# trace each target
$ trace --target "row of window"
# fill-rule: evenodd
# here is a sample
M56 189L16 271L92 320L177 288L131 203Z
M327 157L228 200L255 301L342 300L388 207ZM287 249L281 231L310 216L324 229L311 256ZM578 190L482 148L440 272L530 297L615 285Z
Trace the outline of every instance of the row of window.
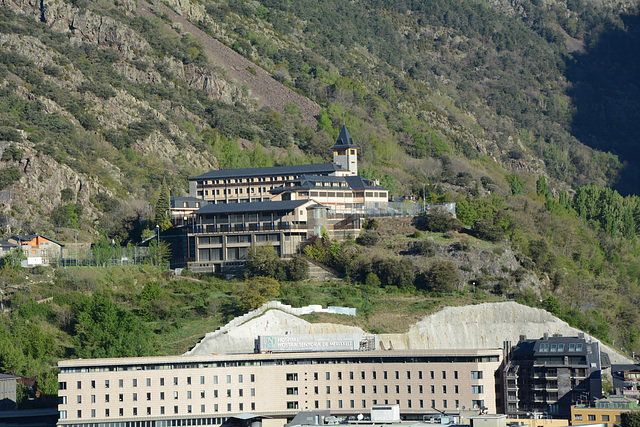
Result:
M125 395L121 393L122 394L118 394L118 402L125 402ZM179 400L179 391L173 391L173 400ZM146 401L152 401L152 392L146 392ZM104 403L110 403L110 394L104 394ZM133 402L138 401L138 393L132 393L131 397ZM199 394L201 399L206 398L206 391L201 389ZM186 391L186 399L192 399L193 395L192 391ZM165 399L165 392L159 392L159 400L164 401ZM232 397L232 389L226 389L226 397ZM244 397L244 389L238 389L238 397ZM96 403L96 395L90 395L90 403ZM62 396L60 404L67 404L67 396ZM213 397L218 399L219 395L218 390L213 390ZM77 395L77 403L82 403L83 395ZM250 388L250 396L255 396L255 388Z
M268 182L272 181L274 182L279 181L290 180L294 180L297 176L276 176L272 177L266 176L267 177L244 178L223 179L203 181L198 181L198 186L221 184L228 184L254 182Z
M59 382L59 390L67 390L67 382ZM153 384L151 378L146 378L145 385L148 387L157 386ZM237 376L237 383L243 383L245 379L244 375L241 374ZM205 376L200 376L199 381L200 385L206 385L206 380ZM217 374L212 377L213 384L219 384L219 378ZM226 375L226 384L232 384L232 375ZM118 379L118 388L124 388L124 379ZM179 377L173 377L173 385L178 386L180 381ZM138 387L138 378L133 378L131 385L134 387ZM192 385L192 377L188 376L185 380L187 385ZM91 379L90 384L91 389L96 389L96 381ZM76 389L81 390L82 388L82 381L78 379ZM249 374L249 382L255 382L255 374ZM159 378L159 386L165 386L165 378ZM110 380L104 380L104 388L110 388Z
M605 422L611 421L610 420L610 415L607 415L603 414L599 417L601 417L600 421ZM587 417L588 417L588 421L597 421L597 416L594 414L588 414ZM583 419L583 414L575 414L574 416L574 420L577 421L582 421ZM619 415L615 415L615 419L616 423L621 421L621 416Z
M556 344L554 343L548 344L550 343L541 343L539 349L540 352L565 352L565 343L560 343ZM579 343L569 343L568 346L568 352L580 352L583 348L583 344Z
M476 409L484 407L484 400L472 400L472 408ZM287 401L287 409L299 409L299 405L298 401ZM441 401L441 408L447 409L449 401L445 399ZM425 408L425 401L422 399L418 399L418 408ZM430 402L430 408L436 408L437 401L433 398ZM332 409L332 400L326 400L326 409ZM343 400L337 400L337 409L343 409ZM314 409L320 409L320 401L316 400L314 402ZM413 400L409 399L407 402L407 408L413 408ZM361 402L361 408L367 408L367 402L364 398ZM355 400L349 400L349 408L355 408ZM460 407L460 401L456 399L453 406L457 409ZM390 400L386 399L384 401L380 400L380 404L390 404ZM376 405L379 403L377 399L372 400L372 405ZM395 400L395 404L400 404L400 400Z
M471 390L472 394L479 394L484 392L483 385L472 385ZM289 387L286 389L287 395L298 395L298 387ZM383 394L389 394L389 386L384 384L381 388ZM334 390L337 390L337 394L343 394L343 386L334 386ZM373 394L378 394L378 387L374 384L371 389ZM418 393L423 394L424 392L423 385L418 385ZM459 393L459 385L454 385L453 387L455 395ZM407 393L411 394L413 390L412 385L407 385ZM447 385L442 385L442 393L447 395ZM349 387L349 394L354 394L355 388L353 385ZM400 385L395 385L395 393L400 394ZM362 394L366 394L366 386L362 384L361 389ZM435 385L431 385L430 390L431 394L435 394ZM314 385L314 394L319 394L319 387ZM326 386L326 394L331 394L331 386Z
M471 371L470 376L473 380L483 379L483 371ZM298 381L298 373L286 373L286 381ZM389 379L389 371L382 371L384 381L385 380ZM360 371L360 379L365 380L367 375L365 371ZM354 371L350 371L348 377L349 380L354 380L355 375ZM434 380L436 375L435 371L429 371L429 375L430 379ZM313 380L319 380L319 372L313 372ZM325 372L325 380L331 380L331 372ZM343 380L343 372L337 372L337 380ZM459 373L457 370L453 372L453 379L459 379ZM372 371L371 373L373 381L377 379L377 371ZM394 376L398 381L400 378L400 371L394 371ZM442 379L447 379L447 371L443 370L441 373ZM406 373L406 379L411 380L411 371L407 370ZM418 379L423 380L423 371L419 370L418 373Z
M190 418L168 419L149 421L127 421L105 422L94 423L90 422L86 422L79 424L65 424L65 427L165 427L188 426L213 425L221 425L228 419L225 417L218 417L216 418ZM67 417L66 411L61 411L60 414L61 419L66 419Z
M125 411L124 408L119 408L117 416L121 417L128 416L143 416L142 410L139 412L137 407L131 408L131 413L125 415ZM173 414L178 415L182 413L191 414L196 412L192 405L186 405L186 412L181 412L179 406L175 405L173 408ZM89 417L94 418L98 417L98 409L89 409ZM112 416L110 408L104 408L104 418L108 418ZM143 415L158 415L158 414L153 414L152 407L146 407L146 411ZM167 412L164 405L159 408L159 416L160 415L166 415ZM60 419L67 419L67 411L60 411ZM83 418L83 410L78 409L76 414L78 419ZM206 404L200 404L200 413L206 413ZM213 412L219 412L219 404L213 404ZM245 410L243 403L239 403L237 410L241 411ZM227 405L227 412L232 412L232 406L229 402ZM251 410L255 410L256 407L255 402L251 402L250 405ZM84 412L85 416L87 411Z

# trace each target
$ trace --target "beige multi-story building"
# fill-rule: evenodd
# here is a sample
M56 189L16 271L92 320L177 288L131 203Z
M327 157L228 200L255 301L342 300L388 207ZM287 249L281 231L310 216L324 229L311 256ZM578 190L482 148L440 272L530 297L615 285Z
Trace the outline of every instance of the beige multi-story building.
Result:
M67 360L60 362L59 426L106 427L218 425L231 416L247 412L273 417L263 422L269 426L280 426L302 410L329 410L336 415L356 415L369 410L374 404L399 404L401 416L413 417L445 411L453 413L474 408L492 413L496 411L495 374L502 360L502 349L483 350L353 351L157 357Z

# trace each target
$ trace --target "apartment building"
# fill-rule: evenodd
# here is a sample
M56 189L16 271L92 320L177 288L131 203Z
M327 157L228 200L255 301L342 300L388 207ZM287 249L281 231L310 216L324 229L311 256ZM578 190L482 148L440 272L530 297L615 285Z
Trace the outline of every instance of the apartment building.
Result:
M577 337L566 337L559 335L550 336L546 334L542 339L527 339L523 336L515 347L507 350L507 362L503 370L503 378L505 402L505 413L515 417L535 413L568 418L573 403L602 397L601 370L603 355L601 355L598 341L588 343L583 334Z
M357 160L358 148L344 125L335 144L331 149L333 153L333 163L257 168L214 170L193 178L189 178L189 195L193 200L183 198L171 209L176 211L174 217L184 212L197 199L216 204L225 203L247 203L274 200L315 200L341 212L363 212L366 207L375 208L387 206L388 200L388 190L380 187L375 180L369 180L358 176L358 165Z
M617 364L611 366L611 372L613 381L614 393L637 399L640 398L640 365L636 364Z
M496 411L496 383L494 375L502 360L502 349L481 350L367 351L342 351L252 354L67 360L59 362L59 398L60 426L111 427L202 425L219 425L229 417L246 412L272 417L262 422L267 426L279 427L302 410L330 410L333 415L357 415L377 404L398 404L402 415L412 416L470 409Z
M594 402L583 403L571 406L571 416L570 420L572 425L581 425L590 424L588 425L600 424L606 427L620 425L622 412L635 411L640 410L637 399L616 395L612 395L605 398L599 399Z
M320 235L323 227L327 227L327 207L318 204L314 201L302 200L300 201L273 201L225 204L209 204L195 212L194 225L189 228L187 235L189 251L194 251L188 254L190 259L188 267L195 271L222 272L244 267L250 246L268 244L273 246L278 256L287 258L297 253L302 242L312 235Z
M374 181L365 179L359 176L316 176L304 175L280 187L270 190L273 195L272 200L313 200L329 207L332 212L339 213L363 213L370 209L378 210L387 206L389 197L388 190L380 186Z

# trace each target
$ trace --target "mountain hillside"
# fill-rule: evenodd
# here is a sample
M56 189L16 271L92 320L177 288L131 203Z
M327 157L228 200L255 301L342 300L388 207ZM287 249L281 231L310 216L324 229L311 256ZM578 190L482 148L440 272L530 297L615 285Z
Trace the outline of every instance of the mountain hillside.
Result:
M477 298L513 299L548 311L572 325L631 352L640 350L640 249L640 205L636 142L638 135L637 4L626 1L571 1L326 0L170 0L166 2L63 0L0 0L0 221L4 238L16 232L39 233L68 244L77 240L87 247L98 241L133 245L152 235L164 212L159 200L187 194L187 179L212 169L288 165L327 161L341 125L346 125L359 148L360 175L377 180L395 196L411 196L424 203L456 202L457 219L437 215L371 221L358 239L338 242L318 238L308 252L345 276L347 285L330 298L361 300L359 289L399 298L404 304L428 296L436 299ZM322 284L295 284L287 298L309 299L326 291ZM377 327L395 333L394 325L382 322ZM143 309L132 316L147 317Z

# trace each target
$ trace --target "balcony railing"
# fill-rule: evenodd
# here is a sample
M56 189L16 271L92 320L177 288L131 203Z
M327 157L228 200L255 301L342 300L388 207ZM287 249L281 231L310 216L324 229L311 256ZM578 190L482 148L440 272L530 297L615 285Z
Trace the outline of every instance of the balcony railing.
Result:
M250 223L230 224L207 224L190 226L189 232L193 234L198 234L227 233L241 233L249 231L265 231L288 230L306 230L307 226L306 223L291 222L285 221L279 222Z

